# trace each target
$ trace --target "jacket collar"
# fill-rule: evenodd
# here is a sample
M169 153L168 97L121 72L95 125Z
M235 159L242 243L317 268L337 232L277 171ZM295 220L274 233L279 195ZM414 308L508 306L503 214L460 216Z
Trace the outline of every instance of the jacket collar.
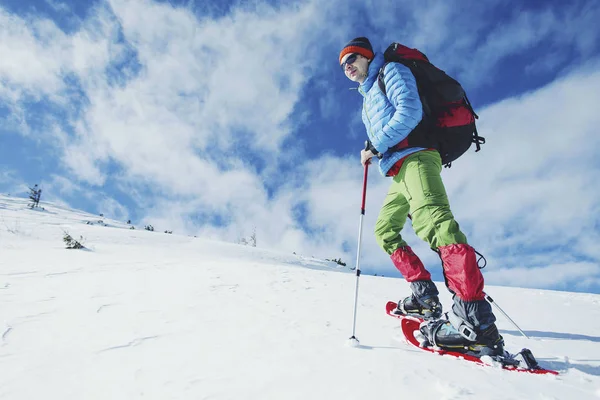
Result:
M376 53L374 57L369 66L367 78L365 80L359 87L359 92L364 95L372 88L373 84L377 81L379 72L382 66L384 65L385 61L382 53Z

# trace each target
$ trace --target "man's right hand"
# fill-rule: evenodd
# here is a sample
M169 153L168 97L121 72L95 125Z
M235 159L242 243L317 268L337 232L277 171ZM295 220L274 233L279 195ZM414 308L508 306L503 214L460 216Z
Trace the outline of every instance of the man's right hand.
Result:
M361 164L364 166L371 163L371 158L372 158L376 155L372 153L371 150L367 150L363 149L361 152Z

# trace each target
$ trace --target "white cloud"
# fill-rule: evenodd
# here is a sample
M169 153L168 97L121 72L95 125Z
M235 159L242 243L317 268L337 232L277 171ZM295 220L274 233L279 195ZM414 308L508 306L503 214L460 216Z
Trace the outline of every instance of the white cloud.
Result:
M368 15L373 25L383 30L383 40L375 40L374 45L382 47L393 41L399 41L424 51L432 61L455 76L468 88L485 87L497 83L496 72L502 68L508 57L530 58L534 54L540 53L545 62L556 65L564 62L585 60L597 51L600 33L595 24L600 17L600 7L597 2L583 0L557 5L549 3L540 7L507 9L507 3L501 0L481 1L462 1L460 5L430 0L399 5L392 2L380 2L372 0L369 8L376 11ZM543 44L543 51L531 53L532 49ZM554 52L553 58L548 59L544 52ZM399 7L399 13L390 13L389 9ZM542 73L549 68L541 62Z
M70 7L65 3L61 1L57 0L44 0L44 2L50 6L54 11L58 12L62 12L62 13L70 11Z
M71 197L75 194L80 196L85 192L85 188L79 185L72 179L58 175L51 175L50 180L46 182L44 182L43 187L47 189L46 191L50 193L54 193L60 195L56 200L61 197Z
M296 102L303 83L311 74L310 60L305 56L308 41L302 40L321 20L310 3L301 8L283 8L278 12L266 5L252 11L236 10L231 15L215 20L198 20L188 9L147 1L114 1L108 7L101 5L94 8L79 30L70 35L64 33L51 21L43 19L26 20L3 12L2 43L9 47L1 48L5 62L0 65L0 74L8 84L0 94L6 94L9 88L18 88L11 104L19 111L24 111L23 99L27 96L46 98L69 109L72 93L65 80L70 74L76 77L86 103L80 114L71 110L69 126L38 133L63 147L63 163L76 178L94 185L102 186L106 179L105 165L115 163L124 169L121 179L140 180L172 195L195 195L217 207L230 201L238 203L239 192L251 193L262 185L235 152L239 144L271 164L292 127L287 120ZM114 85L107 70L112 64L130 61L131 57L136 57L141 69L138 75ZM118 42L118 31L123 33L127 43ZM51 126L58 118L48 117ZM72 126L74 135L67 133Z
M486 278L488 282L497 285L540 288L553 287L565 289L571 287L575 287L580 290L588 290L594 285L599 283L598 276L600 276L600 265L593 263L573 262L562 264L551 264L547 266L539 267L525 267L504 269L487 273Z
M0 168L0 184L9 187L8 193L15 193L14 189L22 189L20 181L17 174L14 170L5 167Z
M61 61L55 54L60 53L61 41L64 35L51 21L42 19L30 22L22 19L6 12L0 8L0 55L0 76L2 76L2 92L19 89L17 95L13 93L12 98L25 94L36 97L37 92L44 94L54 93L60 91L64 85L60 75L61 71Z
M105 197L98 202L98 210L100 210L100 213L104 215L104 217L124 222L129 220L129 210L124 206L114 199L109 197Z

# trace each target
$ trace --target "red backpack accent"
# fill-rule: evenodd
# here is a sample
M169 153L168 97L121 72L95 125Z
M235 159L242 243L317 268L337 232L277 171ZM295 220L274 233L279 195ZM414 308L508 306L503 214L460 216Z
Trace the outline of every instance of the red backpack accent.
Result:
M467 151L472 143L476 144L476 153L481 149L481 144L485 144L485 138L478 135L475 121L478 117L471 105L462 86L454 79L438 68L433 65L423 53L416 49L412 49L398 43L392 43L383 54L386 62L380 70L378 78L378 85L385 95L384 72L385 66L390 62L398 62L409 68L415 77L419 94L423 107L424 116L422 121L409 135L406 139L393 148L397 150L408 147L436 148L441 156L443 164L447 167L455 160Z

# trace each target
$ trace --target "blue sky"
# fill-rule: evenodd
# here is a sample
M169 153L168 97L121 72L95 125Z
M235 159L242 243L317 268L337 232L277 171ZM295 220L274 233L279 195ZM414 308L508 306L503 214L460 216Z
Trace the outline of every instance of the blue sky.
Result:
M368 36L378 51L394 40L423 50L431 60L463 83L480 118L478 131L489 141L480 153L471 152L443 172L453 211L472 245L489 259L483 275L492 284L600 293L600 190L595 183L600 167L597 160L600 88L600 4L594 1L516 1L404 2L376 0L367 1L227 2L116 0L91 2L4 0L0 2L0 192L24 196L28 185L39 184L44 190L43 198L139 225L152 224L156 229L236 241L256 231L259 246L327 258L340 257L352 266L355 259L362 179L359 152L366 135L360 119L361 98L338 68L340 48L353 37ZM374 243L372 228L390 181L371 168L369 179L361 267L365 272L398 276L389 259ZM405 236L438 280L442 278L438 260L407 226Z

